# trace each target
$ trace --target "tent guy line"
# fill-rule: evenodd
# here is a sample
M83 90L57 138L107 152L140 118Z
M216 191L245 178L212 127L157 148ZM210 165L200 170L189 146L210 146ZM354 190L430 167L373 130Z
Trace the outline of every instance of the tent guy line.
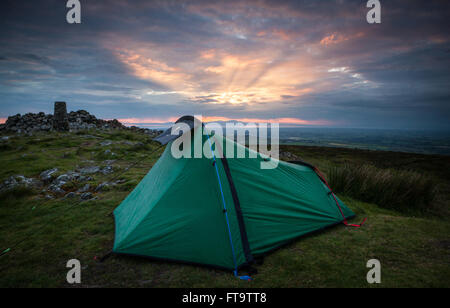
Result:
M339 198L329 193L330 191L313 166L306 164L301 165L278 161L275 169L260 169L260 163L265 157L249 152L253 150L222 136L214 135L216 148L226 154L225 147L244 150L246 154L244 158L224 157L220 160L216 160L212 146L213 155L194 159L182 157L176 159L171 152L171 145L180 135L163 134L154 139L168 145L164 152L145 177L114 211L115 234L112 254L140 256L152 259L207 266L231 271L238 277L238 271L248 269L256 257L263 256L272 251L301 236L344 222L355 215ZM194 133L189 135L191 139L189 151L194 151L193 145L197 142L211 142L209 134ZM194 123L192 116L184 116L176 122ZM192 125L192 130L203 129L203 125L196 126ZM219 181L219 185L212 179L216 177ZM214 170L210 169L212 160ZM226 206L234 203L234 207ZM224 145L223 149L217 145Z

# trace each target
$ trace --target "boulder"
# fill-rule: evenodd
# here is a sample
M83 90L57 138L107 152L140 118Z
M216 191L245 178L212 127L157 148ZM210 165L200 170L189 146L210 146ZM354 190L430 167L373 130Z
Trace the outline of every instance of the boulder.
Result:
M16 176L11 176L4 181L4 182L0 184L0 191L4 191L8 190L13 189L20 186L34 188L42 187L43 186L42 182L36 179L30 178L26 178L25 176L21 175L14 175Z
M113 167L108 165L109 166L104 166L106 167L102 168L101 172L105 175L110 174L114 172L113 169Z
M90 187L90 186L91 185L87 184L85 185L76 192L82 193L86 193L85 192L89 191Z
M76 195L74 192L69 192L69 193L65 195L63 199L71 199L77 196Z
M65 194L65 192L60 186L53 184L52 184L48 187L48 191L58 194Z
M91 192L88 192L81 194L80 199L83 200L88 200L93 198L93 194Z
M144 128L135 127L127 127L120 123L117 119L111 120L105 120L99 119L85 110L72 111L67 114L67 106L65 102L55 102L54 107L54 115L41 112L37 113L17 114L9 117L5 123L0 125L0 130L7 132L22 134L32 134L39 131L49 131L53 130L64 131L70 130L74 131L95 129L100 130L124 129L146 134L152 137L159 135L163 131ZM112 141L106 141L107 145L112 144ZM99 139L99 136L94 138Z
M42 172L40 175L41 180L45 183L49 183L53 179L53 175L58 171L58 168L54 168Z
M94 174L100 172L100 167L98 166L92 166L88 167L85 167L79 170L81 174L85 175L88 174Z

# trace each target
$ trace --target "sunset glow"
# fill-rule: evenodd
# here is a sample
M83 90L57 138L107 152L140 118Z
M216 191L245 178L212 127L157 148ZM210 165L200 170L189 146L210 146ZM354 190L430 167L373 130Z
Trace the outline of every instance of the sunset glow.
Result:
M446 27L450 5L444 1L408 1L408 6L396 1L383 3L382 23L372 25L366 21L366 1L275 1L271 0L183 1L156 1L122 0L106 4L102 1L85 1L82 5L82 22L79 26L65 22L66 9L64 2L44 0L39 2L11 1L4 9L2 33L0 37L0 118L6 118L12 114L43 111L52 113L52 102L59 100L67 101L69 110L85 109L100 118L123 119L124 123L169 123L179 116L201 114L208 119L218 118L287 123L291 125L369 128L396 128L445 129L450 127L448 101L450 35Z
M215 116L205 116L201 118L203 122L223 122L234 121L246 123L274 123L285 124L308 125L314 125L321 126L328 125L332 124L332 122L324 120L311 121L294 118L274 118L270 119L252 118L234 118ZM117 119L121 122L128 125L139 124L152 124L171 123L175 122L178 118L177 117L163 118L147 118L123 118Z
M301 86L316 81L322 76L307 65L307 61L301 57L290 57L281 60L279 55L268 50L249 56L209 50L201 51L198 59L188 63L182 63L178 66L173 66L161 60L153 60L159 55L164 54L164 48L160 46L152 46L151 48L139 51L125 50L114 50L117 59L129 68L130 72L139 79L148 80L162 85L168 89L167 94L178 94L185 99L206 104L216 104L243 105L256 106L261 103L270 103L271 108L275 108L278 102L291 98L299 98L305 94L314 92L314 88L308 87L304 88ZM208 89L203 85L208 82Z

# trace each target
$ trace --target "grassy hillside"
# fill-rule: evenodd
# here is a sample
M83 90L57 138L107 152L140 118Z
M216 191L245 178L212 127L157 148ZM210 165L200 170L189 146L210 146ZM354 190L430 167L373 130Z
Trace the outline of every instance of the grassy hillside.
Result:
M60 186L66 193L75 192L74 198L63 198L63 194L44 192L42 187L16 188L0 194L0 249L11 247L11 251L0 258L0 287L70 287L66 282L66 262L75 257L82 263L82 287L375 287L366 283L366 261L372 258L380 259L382 268L382 287L450 287L450 223L448 214L450 190L450 157L346 149L297 146L283 146L281 151L287 151L316 165L326 173L335 166L369 164L378 169L406 170L432 177L439 184L433 204L421 210L399 211L364 202L351 196L338 194L357 215L354 221L359 222L364 216L369 218L362 229L348 228L341 225L301 239L267 256L263 265L257 266L259 272L252 282L240 281L227 272L194 266L151 261L141 258L114 256L102 264L94 260L111 249L113 241L113 218L109 215L139 182L156 161L162 149L148 156L158 145L142 134L127 132L103 132L93 131L86 133L56 133L10 138L0 143L0 183L11 176L22 175L26 178L39 178L40 172L57 167L54 177L93 166L103 170L109 165L113 172L95 172L84 178ZM80 201L80 191L87 185L91 195L87 201ZM97 186L115 177L115 184L96 191ZM127 166L139 160L139 164L128 170Z

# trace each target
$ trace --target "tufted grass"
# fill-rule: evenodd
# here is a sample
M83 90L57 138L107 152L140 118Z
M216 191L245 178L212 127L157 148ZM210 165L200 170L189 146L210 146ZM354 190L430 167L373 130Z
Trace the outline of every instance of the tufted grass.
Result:
M390 208L404 211L417 210L426 210L431 207L433 201L436 195L436 180L430 176L421 174L414 171L405 170L383 169L377 168L372 165L356 165L347 164L339 166L330 167L327 173L330 184L334 191L350 196L360 200L377 204L381 207Z

